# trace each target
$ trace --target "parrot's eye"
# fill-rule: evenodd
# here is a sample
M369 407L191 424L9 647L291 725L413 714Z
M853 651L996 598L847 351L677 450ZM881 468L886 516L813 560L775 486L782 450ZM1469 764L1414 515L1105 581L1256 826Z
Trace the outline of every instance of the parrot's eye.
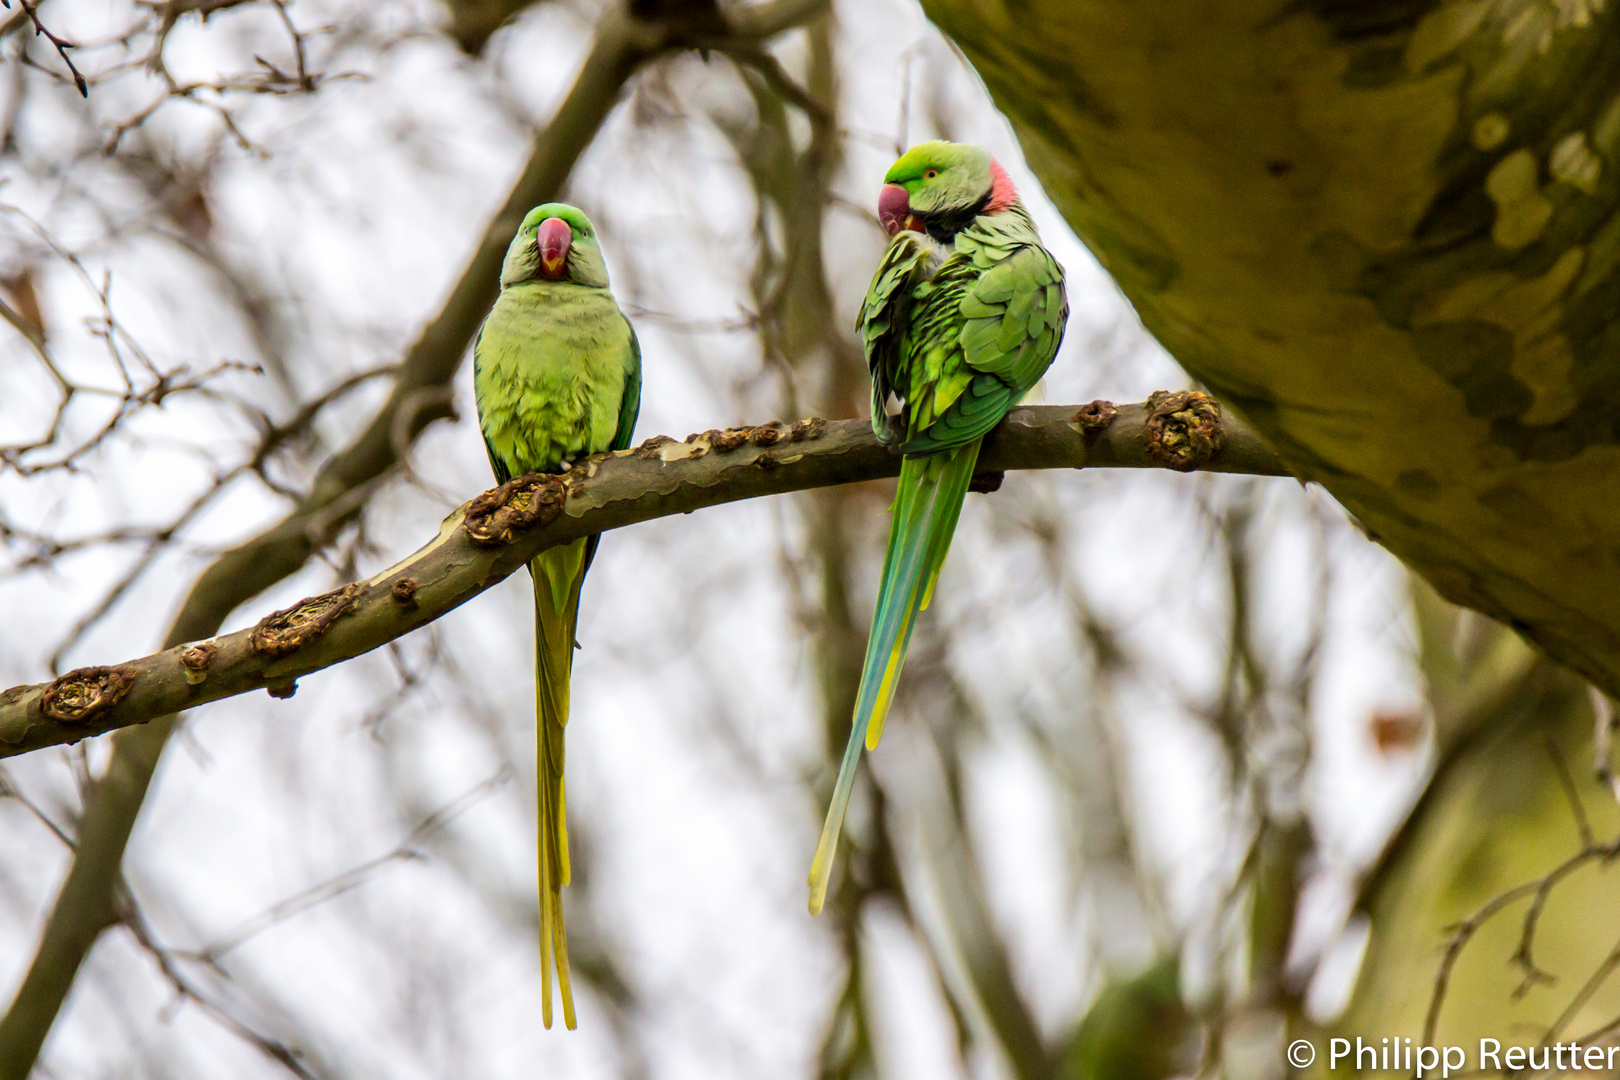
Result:
M939 174L937 169L930 168L924 172L924 180L930 180L935 179Z

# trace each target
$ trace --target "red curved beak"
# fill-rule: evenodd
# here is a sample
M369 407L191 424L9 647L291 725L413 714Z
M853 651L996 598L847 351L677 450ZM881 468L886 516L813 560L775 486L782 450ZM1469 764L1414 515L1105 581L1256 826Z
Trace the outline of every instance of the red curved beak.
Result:
M892 237L905 230L921 230L920 224L909 209L909 197L905 188L895 184L886 184L881 190L878 202L878 218L886 234Z
M560 279L565 276L567 255L572 242L572 231L568 223L559 218L551 217L542 222L537 231L536 241L542 277L553 280Z

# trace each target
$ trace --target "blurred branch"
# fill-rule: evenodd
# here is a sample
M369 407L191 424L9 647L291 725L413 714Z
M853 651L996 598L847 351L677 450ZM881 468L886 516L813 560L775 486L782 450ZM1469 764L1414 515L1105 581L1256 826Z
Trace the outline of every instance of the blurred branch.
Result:
M149 955L176 994L176 1003L191 1002L227 1030L302 1080L318 1080L332 1070L315 1068L308 1060L309 1052L257 1030L222 994L209 991L204 978L193 977L181 962L201 964L205 975L227 983L232 977L221 963L222 957L259 933L367 882L380 870L395 862L423 858L422 843L511 778L510 770L504 766L493 775L422 819L393 849L275 903L211 943L194 951L163 946L126 880L119 884L117 898L120 920L139 946Z
M774 0L774 2L746 5L733 5L724 15L726 31L725 38L714 42L716 47L735 41L761 41L803 24L830 8L830 0Z
M1414 574L1409 577L1419 641L1419 656L1433 714L1436 756L1431 779L1360 882L1355 907L1368 908L1400 871L1411 854L1424 822L1446 798L1446 777L1465 769L1474 757L1484 753L1496 730L1524 715L1539 716L1554 706L1546 700L1547 661L1508 627L1453 606Z
M305 1052L258 1030L209 993L177 966L172 955L158 944L144 916L126 889L121 889L122 921L138 944L151 958L180 1001L192 1002L220 1025L301 1080L322 1080L302 1059Z
M467 54L475 56L481 53L488 40L501 26L521 12L537 4L540 0L444 0L450 17L446 31Z
M548 547L635 523L749 498L895 476L901 458L879 443L864 421L811 421L704 432L680 442L659 435L637 449L586 460L564 477L532 474L479 497L445 518L438 537L406 559L377 575L272 615L253 628L181 649L190 638L171 637L168 650L115 667L82 669L52 682L0 691L0 757L77 740L259 688L289 696L298 677L370 651L439 617L497 583ZM1104 430L1087 433L1072 405L1017 408L988 439L980 458L984 474L1013 469L1122 467L1155 468L1165 464L1152 439L1154 408L1128 404ZM1207 471L1286 476L1279 459L1239 422L1226 416L1217 452L1197 467Z
M925 855L942 918L967 984L1006 1058L1010 1073L1019 1080L1048 1080L1058 1075L1057 1067L1028 1003L1020 991L1008 950L996 925L983 884L984 873L970 835L965 809L958 790L952 792L950 810L923 827ZM947 747L943 752L955 758L960 751ZM954 761L951 767L960 774L961 761Z
M367 882L380 870L394 863L423 858L422 842L512 779L511 770L504 766L490 777L425 817L391 849L271 905L263 911L239 924L211 942L195 950L159 949L166 957L200 962L218 970L221 958L264 931Z
M359 512L372 491L429 422L452 415L448 397L435 393L450 383L483 316L494 298L504 249L528 208L553 199L614 105L624 84L641 64L700 35L724 35L732 26L713 5L672 3L637 5L649 17L635 17L614 6L602 17L579 75L549 124L537 134L529 160L501 209L493 216L470 261L444 305L403 359L390 397L360 436L323 466L305 498L283 521L216 559L200 576L173 622L165 643L170 647L211 636L237 606L299 570L308 558ZM119 734L106 771L90 792L78 833L75 857L46 924L37 953L9 1010L0 1023L0 1080L25 1080L83 961L101 933L117 921L115 891L128 839L177 716L152 713L146 726ZM779 0L738 12L736 22L741 38L758 38L790 26L825 6L826 0Z
M1358 901L1370 920L1371 933L1350 1012L1337 1026L1340 1034L1389 1031L1396 1022L1415 1039L1438 1039L1443 1024L1452 1042L1501 1030L1539 1031L1541 1046L1560 1038L1567 1028L1612 1012L1611 930L1590 918L1609 894L1601 872L1620 855L1620 836L1607 786L1579 784L1568 763L1590 749L1595 717L1587 685L1526 644L1512 629L1445 603L1424 585L1414 582L1413 606L1436 746L1434 775L1394 839L1368 874ZM1571 977L1576 988L1559 1014L1551 986ZM1609 1036L1615 1025L1606 1024L1581 1036L1592 1041ZM1414 985L1427 991L1402 998Z
M247 95L313 94L325 83L366 77L356 72L329 73L313 69L309 57L309 41L331 29L300 30L287 11L289 0L262 0L263 5L273 10L286 33L292 62L284 68L255 51L253 67L210 79L181 81L170 71L165 54L170 35L183 17L195 15L204 22L221 10L259 4L261 0L150 0L137 6L137 21L107 38L123 45L130 52L122 62L110 66L93 77L98 82L135 68L162 84L153 100L112 126L102 152L111 157L129 133L141 127L169 102L186 101L216 113L224 128L243 150L263 156L266 152L254 143L238 124L236 116L225 103L228 98ZM137 42L146 44L144 52L134 47Z
M739 380L738 387L773 385L778 415L798 415L806 411L840 418L857 416L866 383L865 360L845 321L836 314L823 247L827 195L842 160L836 112L842 101L834 19L830 12L807 22L801 86L771 55L754 45L726 49L754 105L754 116L718 108L709 119L728 138L755 191L754 256L748 277L752 308L732 325L756 332L762 364L758 371ZM780 548L785 580L793 591L795 618L806 628L819 677L821 716L827 755L800 776L809 802L820 807L829 796L839 748L847 741L867 632L851 607L855 535L866 520L855 489L833 486L779 508L804 515L806 549L785 542ZM872 950L867 914L889 909L915 931L916 920L897 868L883 785L868 773L869 826L851 838L848 867L829 903L824 929L842 960L842 982L822 1030L815 1071L821 1080L849 1080L874 1074L880 1026L870 974ZM793 110L809 121L809 140L795 139Z

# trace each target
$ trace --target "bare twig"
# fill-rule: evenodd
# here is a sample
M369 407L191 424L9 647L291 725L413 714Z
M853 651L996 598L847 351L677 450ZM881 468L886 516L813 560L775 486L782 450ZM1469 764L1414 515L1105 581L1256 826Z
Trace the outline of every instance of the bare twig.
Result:
M197 950L169 950L169 955L217 967L221 958L265 930L364 883L378 870L392 863L421 857L419 846L421 842L511 779L511 773L505 768L426 817L390 850L279 901Z
M104 342L109 360L120 385L106 386L69 378L54 361L42 328L13 307L0 303L0 318L21 332L57 387L57 403L44 434L15 444L0 444L0 465L26 477L53 470L74 470L79 459L104 443L135 411L158 406L173 395L202 392L223 373L255 369L250 365L226 361L198 373L183 365L161 370L119 320L114 309L110 276L97 280L77 254L61 244L44 226L15 206L0 204L0 214L18 221L71 270L100 309L99 315L87 321L89 332ZM111 400L112 408L101 425L87 437L41 462L29 457L58 445L70 407L81 395Z
M143 914L125 885L120 888L121 923L127 927L135 941L154 961L167 982L180 1000L194 1003L216 1022L301 1080L320 1080L319 1076L308 1068L298 1051L280 1040L259 1032L202 989L176 964L174 955L158 944Z
M1423 1030L1423 1046L1432 1044L1454 968L1467 944L1488 921L1515 902L1530 896L1531 902L1524 918L1518 943L1510 960L1523 974L1514 997L1522 996L1531 986L1555 982L1554 976L1538 967L1534 960L1534 943L1541 916L1549 897L1558 884L1577 870L1593 861L1611 861L1620 856L1620 837L1606 844L1590 843L1537 879L1520 884L1491 898L1466 920L1452 927L1437 974ZM1568 1020L1566 1016L1552 1031L1556 1031Z
M96 543L140 541L145 548L95 606L82 615L62 641L54 648L48 663L53 674L60 672L62 659L127 594L163 554L166 545L203 512L232 481L246 472L254 472L272 490L278 488L265 472L269 458L289 440L308 430L321 411L355 388L375 378L397 371L396 364L352 374L301 406L295 414L283 423L274 423L260 411L256 416L264 429L260 441L245 462L218 475L212 483L165 525L136 533L118 532L71 542L53 541L23 565L35 564L50 557ZM0 526L0 537L9 531Z
M1551 760L1562 791L1569 803L1572 815L1575 821L1583 850L1590 850L1596 846L1595 836L1583 803L1578 793L1574 779L1555 742L1548 738L1545 745Z
M1422 1045L1431 1045L1455 966L1467 944L1491 918L1511 904L1534 892L1539 882L1527 882L1494 897L1467 919L1453 927L1438 969L1428 1010L1425 1017Z
M613 107L625 82L648 58L687 44L697 31L681 10L661 21L640 21L614 7L603 17L579 75L549 124L537 136L528 162L502 208L493 217L462 276L442 308L404 358L391 396L361 435L322 468L305 499L281 523L216 559L202 574L175 619L166 642L171 646L209 637L238 605L296 571L343 523L353 518L376 483L397 464L400 435L395 420L407 403L420 406L422 390L448 384L495 293L504 249L527 209L556 196L578 158ZM25 1080L84 959L103 930L117 921L114 900L124 849L176 719L172 713L118 735L108 767L92 790L79 831L77 853L48 919L35 956L11 1006L0 1022L0 1080ZM718 29L735 29L740 36L767 37L825 8L827 0L778 0L746 10ZM418 407L403 436L412 442L429 423L446 415L448 408ZM697 12L706 34L716 29L712 8Z
M32 21L36 36L43 36L55 48L69 72L76 87L83 98L88 99L88 83L67 53L78 46L52 32L44 25L30 0L18 0L23 13ZM8 10L11 6L9 0L0 0Z
M1620 942L1618 942L1583 984L1542 1038L1540 1045L1546 1046L1553 1042L1615 971L1620 968Z

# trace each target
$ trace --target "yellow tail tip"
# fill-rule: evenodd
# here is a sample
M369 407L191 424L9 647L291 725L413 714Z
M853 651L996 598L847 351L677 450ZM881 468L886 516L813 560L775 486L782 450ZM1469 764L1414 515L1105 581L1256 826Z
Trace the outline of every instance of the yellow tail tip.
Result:
M560 896L557 927L558 937L554 954L557 968L557 976L565 1026L570 1031L575 1030L577 1026L575 1009L571 986L571 977L570 966L561 927Z
M810 891L808 901L808 912L813 916L819 915L823 910L830 877L832 854L824 843L819 845L808 876L808 883Z
M808 911L811 916L819 916L822 912L825 900L825 881L818 887L812 886L808 901Z

